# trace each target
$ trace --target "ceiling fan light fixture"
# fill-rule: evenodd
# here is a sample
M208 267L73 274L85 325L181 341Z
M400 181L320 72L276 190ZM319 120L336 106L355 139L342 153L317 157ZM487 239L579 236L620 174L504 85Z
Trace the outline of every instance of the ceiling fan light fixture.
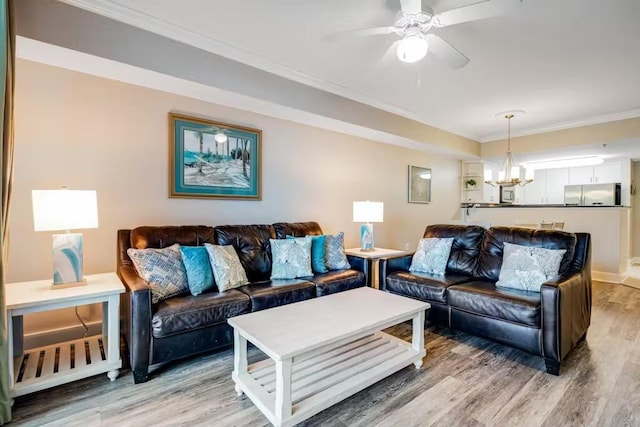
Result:
M413 33L411 34L407 34L399 44L397 50L397 55L399 60L404 62L411 63L417 62L425 57L428 51L428 43L422 34L417 34Z

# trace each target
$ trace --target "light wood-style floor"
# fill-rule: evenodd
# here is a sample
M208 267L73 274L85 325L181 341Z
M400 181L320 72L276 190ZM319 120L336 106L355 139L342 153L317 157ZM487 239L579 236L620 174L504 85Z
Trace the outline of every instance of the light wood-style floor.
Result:
M420 370L408 367L306 421L305 426L583 426L640 426L640 290L620 285L594 282L594 303L591 326L586 340L575 349L564 363L559 378L546 374L542 359L511 348L468 335L439 328L429 328L426 332L427 357ZM14 407L12 425L117 426L266 426L268 422L246 397L236 397L230 373L232 369L232 349L171 364L158 371L147 383L134 385L130 371L124 371L114 383L103 375L17 398ZM410 340L411 325L402 324L388 330L395 335ZM262 358L257 350L251 349L252 359Z

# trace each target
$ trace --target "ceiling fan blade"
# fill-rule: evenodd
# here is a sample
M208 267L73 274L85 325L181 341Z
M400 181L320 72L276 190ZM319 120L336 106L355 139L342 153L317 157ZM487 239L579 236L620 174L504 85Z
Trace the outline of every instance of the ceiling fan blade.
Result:
M469 58L468 58L445 40L437 35L431 33L426 35L426 39L429 45L429 51L431 52L441 60L445 62L451 69L459 69L465 66L469 62Z
M447 11L435 15L432 20L435 27L445 27L471 21L489 18L507 14L517 11L522 6L522 0L484 0L474 4Z
M362 37L380 35L385 35L397 32L397 28L392 26L387 26L383 27L377 27L352 30L331 34L322 38L325 40L336 40L355 37Z
M401 40L395 40L389 47L385 52L381 58L380 62L385 63L391 63L397 60L397 50L399 43L400 45Z
M406 14L416 14L422 11L422 0L400 0L401 8L402 12Z

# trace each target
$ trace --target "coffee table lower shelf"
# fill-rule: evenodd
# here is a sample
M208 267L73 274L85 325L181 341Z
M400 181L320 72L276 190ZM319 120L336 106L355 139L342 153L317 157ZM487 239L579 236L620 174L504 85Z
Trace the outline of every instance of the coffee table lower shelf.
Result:
M319 350L293 358L291 373L291 415L280 420L276 413L276 367L273 360L267 359L249 366L247 372L239 374L233 373L233 379L236 384L236 390L244 392L272 423L277 426L290 426L300 422L337 403L412 363L419 367L426 353L424 349L420 351L415 350L410 343L382 332L378 331L364 337L337 347Z

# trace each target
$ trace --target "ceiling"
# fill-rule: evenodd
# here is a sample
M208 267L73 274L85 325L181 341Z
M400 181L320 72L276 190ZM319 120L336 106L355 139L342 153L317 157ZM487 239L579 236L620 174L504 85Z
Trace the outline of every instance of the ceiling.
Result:
M392 35L360 37L348 33L352 30L393 24L400 7L399 0L236 0L182 0L179 8L174 0L63 0L69 3L280 75L319 88L479 141L503 138L506 132L505 120L494 117L499 112L516 109L526 110L526 115L513 119L512 136L640 116L640 10L640 0L523 0L520 10L512 14L434 30L470 58L470 64L459 70L451 70L432 55L415 64L405 64L385 52L398 36ZM423 0L437 12L481 1L476 0Z

